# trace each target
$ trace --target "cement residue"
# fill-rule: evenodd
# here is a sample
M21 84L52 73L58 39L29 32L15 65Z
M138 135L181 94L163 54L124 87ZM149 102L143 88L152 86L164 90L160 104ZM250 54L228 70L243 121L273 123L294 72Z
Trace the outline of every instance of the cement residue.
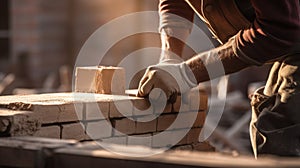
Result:
M33 108L32 104L29 104L21 102L12 102L14 103L9 103L6 107L7 109L16 110L32 111L33 109Z

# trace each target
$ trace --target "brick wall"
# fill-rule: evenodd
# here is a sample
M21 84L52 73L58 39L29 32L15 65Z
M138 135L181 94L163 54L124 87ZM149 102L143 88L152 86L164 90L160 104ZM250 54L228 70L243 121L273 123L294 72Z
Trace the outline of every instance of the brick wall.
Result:
M18 136L27 135L43 137L66 139L73 139L81 141L94 140L98 140L106 142L111 142L130 145L142 145L154 148L172 146L182 149L209 150L214 150L208 143L198 141L199 134L203 126L207 107L207 95L200 91L200 105L195 107L195 97L187 96L191 98L185 100L186 103L181 103L180 96L174 104L168 104L160 109L159 106L150 106L147 99L128 96L105 95L97 94L75 93L65 93L19 96L4 96L0 97L0 105L5 108L0 110L1 136ZM177 125L170 127L170 125L174 123L175 119L179 120ZM190 128L188 121L195 120ZM155 136L163 133L164 136ZM178 137L181 134L183 135L179 140ZM147 137L142 140L138 140L143 137Z

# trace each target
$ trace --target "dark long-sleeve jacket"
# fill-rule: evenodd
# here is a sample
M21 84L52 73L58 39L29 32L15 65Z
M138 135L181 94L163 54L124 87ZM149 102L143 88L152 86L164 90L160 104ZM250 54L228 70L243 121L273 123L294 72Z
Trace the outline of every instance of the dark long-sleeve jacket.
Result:
M259 65L268 62L272 62L294 52L299 52L300 26L300 13L299 0L214 0L189 0L190 4L189 4L184 0L161 0L160 3L159 10L161 18L162 28L164 27L173 26L169 22L169 17L168 13L176 14L192 22L195 11L205 21L212 32L222 43L225 43L230 37L235 36L236 45L234 47L237 57L251 65ZM191 4L195 10L190 7Z

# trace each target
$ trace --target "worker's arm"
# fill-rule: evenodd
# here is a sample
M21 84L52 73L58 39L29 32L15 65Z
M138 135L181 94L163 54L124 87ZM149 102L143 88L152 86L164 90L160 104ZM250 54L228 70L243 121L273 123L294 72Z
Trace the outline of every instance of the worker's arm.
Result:
M298 0L279 0L275 2L270 0L266 1L256 0L251 1L256 13L256 18L251 27L241 31L222 46L217 48L200 54L185 62L180 65L167 65L170 69L176 67L180 73L176 73L176 80L182 80L187 82L191 81L195 84L203 81L210 80L223 74L219 72L207 72L214 69L210 67L218 67L222 61L225 74L236 72L246 67L253 65L261 65L268 62L273 62L290 53L299 43L300 28L299 13L300 13ZM169 99L174 94L187 90L194 85L189 85L177 86L165 80L164 76L171 75L163 72L172 72L170 71L166 71L167 68L165 64L164 71L159 70L159 65L154 68L150 68L144 76L139 86L139 95L142 96L148 95L151 89L143 90L143 88L157 88L163 88Z
M179 60L177 62L181 61L182 53L183 49L185 45L185 41L189 35L193 25L194 12L187 3L183 0L160 0L159 6L160 24L159 30L161 37L162 49L160 61L168 60L172 59L173 60Z
M237 54L239 58L252 64L260 65L269 62L273 62L280 59L285 56L292 53L292 52L297 46L297 42L299 46L300 36L300 17L299 0L278 0L274 1L270 0L251 0L252 6L254 7L256 18L249 29L243 30L237 34L236 39L236 48Z

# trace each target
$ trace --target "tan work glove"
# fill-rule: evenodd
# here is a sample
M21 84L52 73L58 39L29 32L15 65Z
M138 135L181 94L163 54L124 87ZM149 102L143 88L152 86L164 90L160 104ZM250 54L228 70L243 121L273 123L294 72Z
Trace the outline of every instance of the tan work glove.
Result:
M144 97L149 95L149 99L153 99L156 101L161 101L166 98L170 103L175 102L178 94L180 93L184 93L188 91L192 88L196 86L196 81L192 74L191 70L189 68L185 63L185 62L177 64L169 63L171 61L166 60L166 61L159 63L159 64L148 67L146 71L139 84L138 92L138 96ZM149 93L155 88L162 89L153 93Z

